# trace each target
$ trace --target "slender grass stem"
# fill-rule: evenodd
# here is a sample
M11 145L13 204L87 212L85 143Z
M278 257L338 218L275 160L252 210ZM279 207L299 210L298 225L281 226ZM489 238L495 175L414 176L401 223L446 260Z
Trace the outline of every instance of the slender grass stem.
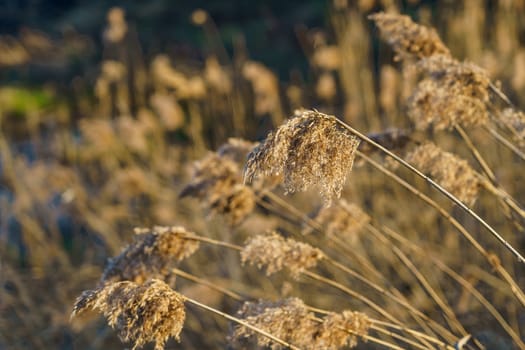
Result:
M289 343L271 334L240 319L230 315L221 311L199 302L193 299L184 296L185 301L205 310L213 313L236 323L252 330L258 333L287 348L294 350L300 350L300 348Z
M426 250L387 227L383 227L381 232L402 245L413 252L421 256L429 259L442 271L448 275L469 292L490 313L521 349L525 349L525 345L519 336L507 322L503 316L499 312L473 285L439 259L435 257ZM392 245L395 243L390 240Z
M492 128L485 126L485 130L501 144L510 150L520 158L525 161L525 153L516 147L513 143L508 140L496 130Z
M480 245L478 241L453 217L437 203L407 182L369 157L358 151L357 150L359 156L365 160L368 163L383 173L388 176L436 210L460 232L473 246L479 252L484 256L487 261L500 275L509 285L517 299L525 306L525 295L509 273L505 269L499 262L495 260L493 255Z
M481 167L483 171L490 181L494 184L498 183L497 182L496 176L478 150L468 135L463 128L459 125L455 125L455 129L461 137L478 163Z
M513 254L517 257L518 261L525 264L525 258L492 227L470 208L441 186L429 177L424 174L419 170L398 156L360 132L350 126L339 119L336 119L339 124L358 137L380 150L426 181L433 187L470 215L484 227L501 243Z

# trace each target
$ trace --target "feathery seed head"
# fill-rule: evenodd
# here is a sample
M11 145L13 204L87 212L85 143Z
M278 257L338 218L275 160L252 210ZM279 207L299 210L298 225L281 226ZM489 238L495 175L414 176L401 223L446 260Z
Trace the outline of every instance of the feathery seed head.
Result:
M138 348L149 342L155 342L155 350L161 350L170 336L178 340L184 323L185 317L184 297L173 290L163 281L154 279L142 284L126 281L107 284L97 289L85 291L76 300L72 316L76 316L87 309L94 309L100 311L107 319L109 325L117 330L120 338L124 342L133 342L133 350Z
M220 214L225 216L231 226L235 226L244 220L254 209L256 204L255 195L252 189L242 184L235 184L234 186L229 188L228 191L224 191L220 196L211 196L209 199L209 205L212 211L212 212Z
M179 261L192 255L199 247L199 242L183 238L193 234L182 227L156 227L152 230L146 229L136 229L137 234L134 242L124 249L121 254L109 260L105 270L101 278L101 284L106 284L112 282L127 280L138 283L142 283L151 278L164 278L170 275L170 267L174 260Z
M238 317L250 324L266 331L277 337L302 349L309 350L321 349L334 350L347 346L354 348L357 344L357 338L366 336L371 323L366 315L358 312L344 311L340 314L332 313L324 317L320 320L315 318L315 314L311 313L301 299L295 298L289 298L273 302L261 300L257 302L246 302L238 312ZM273 349L282 349L281 345L273 343L267 338L260 335L247 327L241 325L234 328L232 338L238 340L256 335L259 346L269 346Z
M316 266L318 261L324 257L323 253L318 249L311 246L305 243L299 242L288 238L284 238L275 232L265 235L260 235L250 238L241 252L241 260L244 265L247 261L251 265L256 265L259 269L266 268L267 275L270 275L281 270L285 267L289 269L293 277L297 277L304 270Z
M307 316L311 315L306 308L305 304L299 298L289 298L273 302L266 301L250 302L246 302L238 312L237 316L252 325L264 330L277 337L301 348L311 340L311 336L316 327L316 323ZM273 350L282 349L282 345L274 343L269 339L260 335L249 328L239 325L233 331L232 338L238 340L255 336L257 337L258 346L268 346Z
M420 82L408 102L408 115L415 123L417 129L423 130L432 125L436 130L451 129L456 125L467 127L483 125L487 123L489 118L487 106L490 99L489 89L490 81L485 71L476 65L466 62L460 62L450 57L438 55L420 60L417 67L428 76Z
M335 117L313 111L303 110L278 128L275 132L270 133L267 137L249 156L245 170L245 181L252 181L259 173L266 176L277 175L284 175L284 187L289 192L300 191L315 186L321 186L321 193L328 203L332 197L339 197L347 174L351 170L355 156L355 152L359 144L359 140L340 125Z
M243 152L245 157L247 153L248 143L243 141L243 143L238 142L230 143L226 146L221 147L220 153L211 153L202 160L195 163L193 178L190 183L185 186L179 195L180 197L189 196L195 197L201 199L205 207L213 213L224 215L231 225L239 224L242 220L252 212L255 207L255 195L252 189L242 184L240 166L232 159L240 157Z
M396 54L395 60L416 58L414 59L419 59L437 54L450 56L449 50L443 43L435 30L413 22L409 16L381 12L370 15L368 18L374 21L380 31L382 37L392 47Z
M428 142L418 147L406 156L406 160L414 165L421 171L430 175L438 183L466 204L471 205L476 201L480 184L475 170L471 168L468 162L451 153L442 150L432 143Z
M522 111L517 111L511 108L507 108L502 111L500 121L510 129L516 133L519 138L521 143L525 142L525 113L521 112Z
M367 315L363 313L346 310L341 313L332 313L324 317L320 327L320 329L315 340L317 349L321 348L326 349L338 349L347 346L351 348L357 346L358 337L364 338L368 333L371 323Z

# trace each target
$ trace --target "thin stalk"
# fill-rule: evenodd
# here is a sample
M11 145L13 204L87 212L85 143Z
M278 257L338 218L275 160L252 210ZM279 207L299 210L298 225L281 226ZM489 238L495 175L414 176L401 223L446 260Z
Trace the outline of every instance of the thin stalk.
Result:
M507 193L501 188L493 184L488 181L481 178L480 180L485 189L496 196L501 200L511 209L518 215L525 220L525 211L514 198Z
M504 136L499 134L498 131L492 128L486 126L483 128L497 140L497 141L510 150L523 160L525 161L525 153L523 152L519 149L511 142L507 140Z
M337 326L337 328L346 332L353 335L358 336L364 339L387 347L391 349L404 349L395 344L381 340L377 338L367 335L362 335L350 329L341 326ZM412 341L401 336L398 337L403 341L412 343L413 345L422 349L427 349L416 343ZM311 319L322 324L323 320L314 316L309 319ZM372 326L371 329L378 330ZM384 331L386 335L390 332Z
M242 251L243 248L241 246L230 243L212 239L207 237L193 235L181 234L179 236L185 239L198 241L208 243L215 245L220 246L239 251Z
M352 133L380 150L384 153L389 156L427 182L433 187L475 219L477 221L484 227L513 254L517 257L518 261L525 264L525 258L492 227L470 208L436 182L416 168L398 156L365 135L353 128L339 119L336 119L338 123Z
M401 325L403 323L388 312L383 308L378 305L371 300L361 294L356 292L349 288L337 282L332 280L310 271L304 269L301 273L313 279L321 282L331 286L342 291L350 296L359 300L393 323Z
M411 272L435 302L441 309L460 334L464 336L468 334L468 333L459 321L456 316L451 307L444 301L440 297L427 280L419 271L406 255L400 250L397 247L389 245L387 240L382 236L376 228L369 224L369 231L381 241L387 244L394 253Z
M224 294L233 299L239 301L243 300L242 296L238 294L227 289L210 282L204 279L198 277L176 268L172 268L172 272L176 275L191 281L209 287L209 288Z
M489 86L490 90L496 94L499 98L510 106L510 107L515 109L515 107L514 105L506 95L496 86L491 82L490 81Z
M510 275L501 264L496 264L492 255L480 245L462 225L444 209L437 203L407 182L369 157L358 151L357 154L367 162L383 173L397 182L433 208L448 221L474 246L487 261L501 276L508 283L517 299L525 306L525 295Z
M400 340L416 348L421 349L433 349L430 347L426 347L409 339L391 331L382 328L375 325L372 325L369 327L379 333L385 334L389 336L398 340ZM453 349L452 347L449 348Z
M254 331L264 336L281 345L293 350L300 350L300 348L293 345L279 338L274 336L271 334L240 319L235 317L216 309L206 305L188 297L184 296L184 300L196 306L213 313L241 325Z
M324 233L323 227L314 219L312 219L303 213L293 205L285 201L271 191L262 191L260 194L265 196L276 205L296 216L298 220L303 222L309 226L312 229L322 234ZM368 263L365 258L357 255L355 249L348 249L345 243L337 237L328 237L338 248L343 249L346 254L350 254L362 267L375 276L385 281L387 280L374 268L372 264ZM272 211L276 215L284 216L283 211L277 211L278 209L265 204L261 204L268 210ZM294 222L291 218L285 218L291 222Z
M489 166L481 155L468 135L463 128L459 125L455 125L455 129L459 134L482 169L485 174L493 184L497 184L497 180L495 175Z
M357 279L366 284L380 293L390 298L395 302L404 307L408 309L415 317L420 318L427 322L430 325L438 329L442 332L449 332L444 327L440 325L436 322L420 311L415 308L411 305L404 299L398 297L381 287L370 281L368 279L349 268L335 261L328 258L327 260L336 267L346 272ZM466 336L467 332L461 325L451 310L444 307L438 303L438 305L442 307L444 311L454 324L460 333Z
M221 286L220 286L176 268L171 271L181 277L196 283L207 286L237 301L241 301L244 299L239 294ZM372 325L371 328L377 331L391 336L406 343L422 349L432 348L429 342L426 348L417 343L416 343L409 339L398 334L395 334L376 325ZM427 341L430 339L432 343L443 345L445 344L437 339L411 329L399 326L395 326L395 329L401 330L406 332L420 340ZM306 306L310 311L324 315L332 314L333 312L322 309ZM312 318L318 322L322 322L322 320L316 317ZM452 350L453 348L447 345L447 350ZM348 331L347 329L340 327L342 330ZM388 325L392 325L389 322ZM376 322L375 320L371 322Z
M455 348L442 341L438 339L431 337L426 334L411 329L387 322L374 319L369 319L373 325L380 325L389 328L405 332L413 335L417 337L420 337L428 341L448 350L451 350Z
M481 305L485 307L488 311L511 337L521 349L525 349L525 344L511 326L507 323L505 319L493 305L468 281L449 267L439 259L435 257L426 250L387 227L383 227L382 233L383 233L392 239L398 242L407 248L423 257L430 259L439 269L448 275L469 292ZM392 245L394 244L391 240Z

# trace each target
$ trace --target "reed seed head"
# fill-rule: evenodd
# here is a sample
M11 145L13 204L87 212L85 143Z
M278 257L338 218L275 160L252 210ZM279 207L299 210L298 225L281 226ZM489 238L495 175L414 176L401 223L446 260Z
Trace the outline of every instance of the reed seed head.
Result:
M236 225L243 221L253 210L256 204L255 195L252 189L242 184L241 179L241 171L239 166L232 158L241 157L242 152L246 156L245 144L241 144L237 141L236 144L230 144L220 149L220 153L211 153L202 160L195 163L195 168L191 182L184 187L179 196L181 197L190 196L201 199L205 207L215 214L221 214L228 220L230 225Z
M77 299L74 306L72 317L88 309L98 310L106 317L109 325L118 331L119 338L124 342L132 342L134 350L149 342L155 342L155 350L162 350L169 337L173 337L180 342L180 333L183 327L185 316L184 297L173 290L163 281L154 279L142 284L138 284L127 281L111 283L94 290L84 291Z
M444 44L435 30L413 22L409 16L381 12L370 15L368 18L374 21L378 28L383 39L392 47L396 54L395 60L414 59L419 59L437 54L450 56L450 52Z
M406 160L414 165L423 172L428 174L437 182L459 199L468 205L472 205L476 201L480 184L476 171L469 166L468 162L451 153L442 150L432 143L428 142L418 147L406 156Z
M261 300L257 302L245 302L238 313L238 317L250 324L302 349L309 350L321 349L330 350L335 350L346 346L353 347L357 346L357 338L366 336L371 323L366 315L358 312L344 311L340 314L332 313L320 319L315 316L299 298L288 298L274 302L265 301ZM238 340L255 336L260 346L268 346L274 349L282 349L281 345L274 343L267 338L244 326L240 325L233 330L232 339Z
M316 266L318 261L325 256L320 250L305 243L299 242L288 238L284 238L275 232L272 232L266 235L258 235L249 239L241 252L241 260L244 265L247 261L251 265L256 265L259 269L266 268L266 274L270 275L287 267L293 277L297 277L302 271Z
M358 337L364 338L368 333L371 323L367 315L363 313L346 310L341 313L332 313L324 317L315 339L316 345L315 349L338 349L347 346L352 348L358 345Z
M408 102L408 114L415 124L417 129L423 130L432 125L436 130L451 129L456 125L467 127L483 125L488 122L489 116L487 106L490 100L489 88L490 80L484 70L473 64L466 62L460 62L450 57L438 55L423 59L416 65L427 77L420 82Z
M316 327L315 322L308 317L311 313L307 309L304 303L299 298L290 298L273 302L266 301L250 302L246 302L238 312L237 316L248 323L273 335L278 338L297 346L301 348L311 340L311 336ZM233 339L238 340L255 336L257 340L258 345L267 347L276 350L284 348L279 344L272 342L269 338L265 337L246 327L240 325L235 327L232 336Z
M516 133L521 143L525 142L525 113L521 112L522 111L517 111L511 108L507 108L502 111L500 119L501 122Z
M136 229L136 234L135 241L124 249L121 254L109 260L105 270L101 278L101 284L126 280L138 283L142 283L151 278L165 278L170 275L170 267L175 260L179 261L192 255L199 247L199 242L184 238L194 234L181 227L156 227L152 229Z
M273 132L249 155L245 170L245 181L252 181L259 173L266 176L277 175L283 175L285 188L288 192L301 191L314 186L320 186L321 193L328 203L332 197L339 197L342 190L347 173L351 170L359 140L337 122L337 118L315 111L302 110L298 111L298 115L290 119Z

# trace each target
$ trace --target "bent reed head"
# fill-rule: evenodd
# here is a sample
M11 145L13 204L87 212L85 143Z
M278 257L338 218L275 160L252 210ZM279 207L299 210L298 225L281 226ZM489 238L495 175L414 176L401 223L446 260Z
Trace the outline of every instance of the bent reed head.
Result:
M278 175L284 176L284 185L287 192L303 191L314 186L320 186L320 191L326 202L330 202L331 198L340 196L347 174L351 170L359 143L358 139L338 123L336 117L311 110L301 110L296 112L296 116L290 119L273 132L249 155L244 174L246 181L251 182L259 175L269 176Z

